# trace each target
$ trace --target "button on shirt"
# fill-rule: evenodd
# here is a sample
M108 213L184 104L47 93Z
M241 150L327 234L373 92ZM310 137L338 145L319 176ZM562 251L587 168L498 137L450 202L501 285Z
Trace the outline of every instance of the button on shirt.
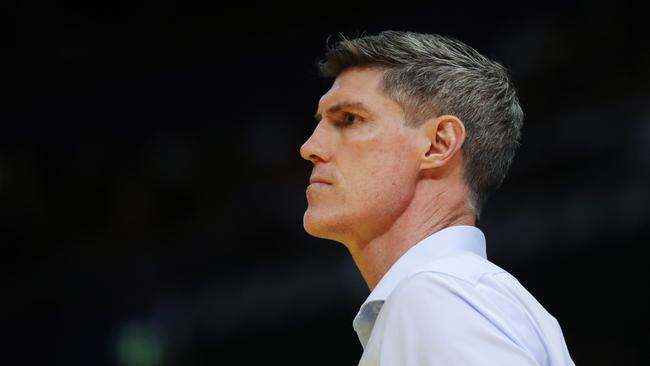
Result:
M364 348L359 366L476 365L532 365L549 366L574 365L568 352L559 324L513 276L487 260L484 235L478 228L471 226L452 226L437 232L412 247L385 274L363 304L352 324Z

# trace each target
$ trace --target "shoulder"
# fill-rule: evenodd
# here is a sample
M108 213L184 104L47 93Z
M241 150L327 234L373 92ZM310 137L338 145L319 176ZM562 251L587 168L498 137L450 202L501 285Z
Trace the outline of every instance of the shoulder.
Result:
M515 278L504 270L480 256L470 253L464 253L429 263L415 270L397 286L388 298L382 310L385 319L392 319L405 324L411 324L411 328L427 334L443 344L454 340L468 342L468 334L477 335L476 344L482 344L479 339L499 339L500 343L537 355L539 359L544 359L544 338L554 338L559 332L557 322Z
M475 258L450 258L427 265L414 272L400 283L386 300L380 312L375 325L377 339L381 339L383 357L410 357L414 355L423 359L416 362L398 362L394 364L423 364L438 363L452 365L474 365L490 363L526 365L534 363L528 348L519 338L509 321L525 319L525 310L514 301L501 308L502 304L496 305L490 292L485 290L484 279L508 274L479 256ZM470 267L456 267L459 260Z
M448 311L454 313L476 313L485 317L493 317L495 312L505 311L511 314L518 313L524 315L526 308L522 302L527 302L534 299L516 279L506 271L484 258L471 252L465 252L437 259L413 269L405 279L400 282L386 300L387 308L397 308L406 307L412 312L422 311L426 313L428 317L436 317ZM463 314L466 320L468 314Z
M512 365L555 364L572 364L558 323L515 277L482 256L470 251L463 251L434 259L410 269L386 299L377 317L369 344L370 350L377 349L380 359L397 360L393 364L426 364L465 365L494 364Z
M456 329L459 323L483 321L484 313L492 301L490 288L485 288L487 283L489 287L494 287L493 281L506 282L505 286L509 286L508 281L514 278L505 271L482 257L470 252L464 252L450 256L437 259L413 269L405 279L400 282L388 297L384 306L387 313L393 312L404 316L417 318L424 322L431 321L438 327L450 327Z

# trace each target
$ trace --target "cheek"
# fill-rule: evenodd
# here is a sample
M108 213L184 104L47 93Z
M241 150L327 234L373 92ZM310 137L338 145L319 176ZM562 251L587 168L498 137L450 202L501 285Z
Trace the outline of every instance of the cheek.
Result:
M399 199L403 196L409 194L409 189L414 189L417 170L417 152L415 148L413 136L398 130L384 130L375 131L360 138L348 141L338 153L341 160L338 161L345 185L345 199L350 203L354 202L355 207L370 205L376 201L384 201L388 199Z
M377 202L400 201L408 198L411 194L415 186L416 170L409 158L408 154L398 149L378 149L361 161L359 161L359 168L354 172L357 183L358 181L359 197L367 203Z

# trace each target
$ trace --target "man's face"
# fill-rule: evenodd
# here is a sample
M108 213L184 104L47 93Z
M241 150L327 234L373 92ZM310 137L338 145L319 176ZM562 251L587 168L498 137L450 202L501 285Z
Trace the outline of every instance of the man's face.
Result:
M346 243L362 243L380 235L388 229L409 204L414 193L418 172L417 151L415 147L417 130L405 125L403 109L381 91L380 86L383 71L376 68L352 68L339 75L328 92L320 98L316 117L319 121L313 133L300 149L301 157L314 163L307 193L308 207L304 215L304 228L312 235Z

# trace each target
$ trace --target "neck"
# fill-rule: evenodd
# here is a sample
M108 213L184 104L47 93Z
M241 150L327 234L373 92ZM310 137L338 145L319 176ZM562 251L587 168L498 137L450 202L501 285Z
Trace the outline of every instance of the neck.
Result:
M459 225L475 225L475 218L473 212L464 199L458 199L458 197L465 197L464 192L448 190L433 192L434 187L433 182L420 182L411 202L404 211L387 230L380 235L364 242L357 242L347 246L368 287L372 290L383 276L398 259L413 246L430 235L447 227Z

